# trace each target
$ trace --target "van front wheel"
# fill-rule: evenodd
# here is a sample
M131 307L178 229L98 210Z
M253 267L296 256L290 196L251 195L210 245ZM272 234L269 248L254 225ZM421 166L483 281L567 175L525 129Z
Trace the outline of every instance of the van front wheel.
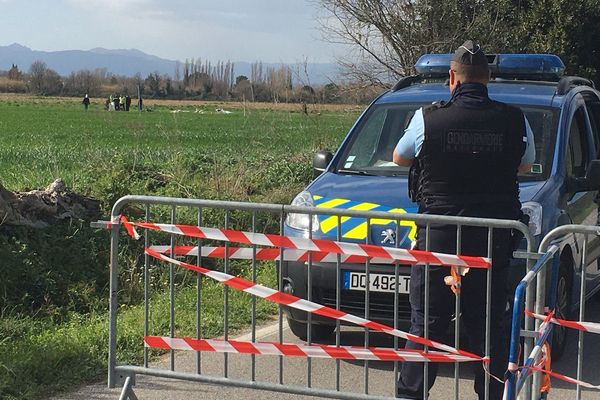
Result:
M560 261L559 272L556 291L556 296L555 317L559 319L568 319L571 303L571 289L572 287L571 268L569 264L563 260ZM567 336L568 328L558 325L554 325L552 333L552 360L558 360L563 356L567 342Z

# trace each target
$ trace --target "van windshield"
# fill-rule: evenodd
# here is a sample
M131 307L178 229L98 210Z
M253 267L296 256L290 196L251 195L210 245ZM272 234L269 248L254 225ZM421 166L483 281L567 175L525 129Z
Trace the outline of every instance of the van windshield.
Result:
M398 166L392 162L393 151L417 109L424 105L419 103L409 104L386 104L376 105L371 108L354 131L347 145L337 166L337 172L341 173L373 175L407 175L409 168ZM519 176L520 180L530 181L547 179L552 166L554 143L557 129L558 109L547 107L527 105L519 106L527 118L534 134L536 151L536 160L531 172Z

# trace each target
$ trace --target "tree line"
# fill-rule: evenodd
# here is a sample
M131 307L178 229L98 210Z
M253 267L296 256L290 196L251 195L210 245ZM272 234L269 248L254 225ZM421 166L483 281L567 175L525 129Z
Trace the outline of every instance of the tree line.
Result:
M63 77L42 61L34 61L26 72L21 71L18 66L13 64L10 70L0 75L0 92L30 93L35 95L56 96L82 96L87 93L92 97L107 97L112 94L129 95L136 98L139 92L144 98L242 101L258 102L317 103L363 103L368 101L377 93L373 90L358 89L351 84L333 83L322 85L311 85L306 72L306 65L300 65L295 68L288 65L282 65L278 67L266 66L261 62L251 64L250 76L234 75L234 63L228 62L214 62L189 59L182 63L177 63L173 76L167 74L151 73L144 77L138 73L131 77L112 74L105 68L77 71Z
M190 59L178 64L173 76L155 73L128 77L111 74L106 69L84 70L62 77L41 61L36 61L25 74L15 65L0 78L0 91L53 95L81 96L84 92L97 97L117 93L135 96L139 88L144 97L183 99L255 101L268 102L294 102L363 103L368 101L384 88L390 88L400 77L415 74L414 63L424 53L449 53L469 38L479 41L488 53L551 53L559 55L567 66L567 74L579 75L600 82L600 0L481 0L469 2L437 0L318 0L323 12L322 25L324 39L347 45L345 55L338 60L343 73L342 81L319 86L311 85L304 66L265 67L261 62L252 63L250 76L234 75L234 65L230 62L216 62Z
M349 50L346 56L340 59L347 78L355 82L382 87L388 87L401 76L415 74L414 63L424 53L451 53L467 39L474 39L482 45L487 53L555 53L566 63L567 73L586 77L600 83L600 0L490 0L464 1L426 0L318 0L323 10L322 26L325 38L333 42L347 44Z

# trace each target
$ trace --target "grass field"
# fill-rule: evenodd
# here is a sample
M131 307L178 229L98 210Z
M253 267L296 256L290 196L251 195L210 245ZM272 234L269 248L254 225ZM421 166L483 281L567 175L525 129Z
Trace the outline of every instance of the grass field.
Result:
M144 169L147 174L173 181L186 188L194 188L194 179L200 178L211 181L189 193L198 196L211 191L214 185L226 179L227 174L242 175L244 182L237 182L238 186L249 186L261 184L262 175L269 173L267 166L287 165L294 170L309 170L312 154L318 149L336 147L357 115L357 108L339 107L334 111L312 107L308 115L303 114L299 105L263 106L243 108L237 103L230 107L217 103L191 103L185 106L180 102L145 102L154 112L104 112L99 104L93 104L89 112L84 113L78 99L40 99L17 96L4 96L0 104L0 178L5 186L14 189L45 186L55 178L62 177L74 190L103 195L98 186L123 170L135 174ZM221 107L231 110L231 114L216 113L215 109ZM222 188L229 197L233 188ZM241 191L237 199L245 197ZM131 192L141 189L133 186ZM257 191L247 187L251 194Z
M188 102L145 102L152 112L104 112L99 101L93 103L90 111L84 113L79 99L38 98L3 94L0 98L0 183L11 190L42 188L60 176L73 190L100 199L105 218L117 198L127 194L144 194L230 200L288 203L311 179L311 157L316 150L337 147L360 111L360 107L335 106L327 107L309 106L308 114L302 113L299 105L254 105ZM59 226L38 230L0 226L0 398L34 399L84 382L103 378L106 374L108 271L106 267L108 239L106 233L92 230L87 221L71 221ZM123 251L127 267L121 274L124 304L120 314L119 361L139 361L141 357L141 300L139 251L125 246ZM195 308L189 274L177 276L182 289L178 291L178 334L193 334ZM203 294L209 312L203 315L205 335L217 335L222 328L222 287L208 283ZM249 295L234 293L230 325L235 329L249 323ZM167 315L168 305L163 291L166 286L165 274L158 272L152 300L155 316ZM259 281L274 287L275 273L273 268L260 269ZM274 306L259 301L259 316L264 319L274 312ZM248 277L249 269L241 263L235 272ZM230 110L232 114L216 113L216 108Z

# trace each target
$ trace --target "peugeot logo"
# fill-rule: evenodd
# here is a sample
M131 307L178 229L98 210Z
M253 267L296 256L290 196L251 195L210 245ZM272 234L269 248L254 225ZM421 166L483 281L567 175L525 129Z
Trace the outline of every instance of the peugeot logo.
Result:
M396 234L394 230L389 228L384 230L381 233L381 237L383 238L381 241L382 244L390 243L390 244L394 245L396 240Z

